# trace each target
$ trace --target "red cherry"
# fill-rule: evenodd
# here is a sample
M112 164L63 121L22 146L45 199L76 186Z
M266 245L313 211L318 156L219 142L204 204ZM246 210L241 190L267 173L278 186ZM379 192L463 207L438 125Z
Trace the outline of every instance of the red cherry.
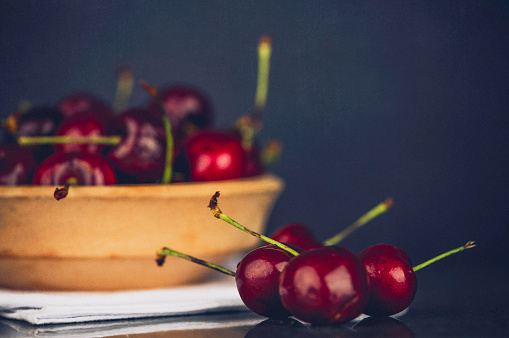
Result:
M251 148L246 152L246 169L245 176L253 176L262 174L265 170L265 166L262 162L261 153L259 147L254 143Z
M115 118L112 123L109 129L109 134L123 136L123 141L108 152L107 157L112 163L116 169L119 175L119 181L122 183L153 183L161 180L165 160L166 138L165 133L160 116L150 111L143 109L130 109Z
M245 305L252 311L260 315L272 318L286 318L291 315L282 304L279 295L278 287L280 274L285 268L294 256L286 251L274 245L269 245L252 250L246 254L238 264L235 277L238 291ZM288 244L291 248L300 253L305 251L295 245Z
M103 119L106 124L113 116L113 115L109 107L101 100L94 96L90 94L84 93L75 93L77 94L72 94L65 97L57 104L57 108L64 117L64 118L68 118L72 115L88 111L96 111Z
M185 147L185 152L190 165L190 177L192 181L213 181L239 178L245 176L246 164L246 154L239 139L229 134L213 130L205 130L196 133L187 140Z
M281 242L293 244L305 250L309 250L319 248L324 246L321 242L317 240L312 232L309 227L304 224L300 223L288 223L277 230L269 237L279 242Z
M16 137L33 136L49 136L54 135L63 118L61 114L55 109L51 107L37 107L23 114L22 114L18 122L17 133ZM40 145L36 146L32 146L28 149L31 149L37 162L41 162L54 152L51 145Z
M33 180L33 184L48 185L64 185L70 182L79 185L108 185L117 183L115 172L107 160L100 155L91 153L64 152L60 152L54 154L48 158L36 169Z
M78 113L72 115L63 121L56 132L56 136L68 136L72 137L93 136L102 136L106 135L106 127L103 118L95 111L86 111ZM56 151L64 151L69 152L73 151L82 152L99 153L104 149L104 145L94 144L55 144L54 147Z
M359 258L346 248L338 247L325 247L302 253L291 260L281 276L280 281L279 293L283 304L292 315L299 319L314 325L327 325L332 323L345 322L355 318L362 313L369 298L369 289L366 271Z
M203 93L196 89L186 85L174 85L163 88L160 92L160 97L163 105L177 138L183 135L189 135L189 133L197 128L199 129L209 127L212 121L212 114L210 105L208 100ZM160 114L160 106L155 102L151 101L149 105L149 109Z
M13 144L7 145L0 145L0 185L13 185L28 184L31 179L31 176L36 167L36 163L32 153L29 149Z
M378 244L367 248L360 252L359 256L366 268L370 281L370 286L371 296L364 312L365 313L372 316L389 316L397 313L408 307L413 300L417 289L417 282L415 273L409 261L409 256L400 248L392 245L384 244Z

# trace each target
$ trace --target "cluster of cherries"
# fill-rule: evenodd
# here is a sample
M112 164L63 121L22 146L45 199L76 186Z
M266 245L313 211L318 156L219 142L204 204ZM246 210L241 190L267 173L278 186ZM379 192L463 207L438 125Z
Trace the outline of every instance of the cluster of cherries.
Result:
M212 127L213 113L208 97L196 88L185 85L172 85L157 89L141 81L142 86L151 96L146 105L138 108L129 107L128 103L133 85L133 76L129 69L124 69L120 74L114 103L111 108L101 100L91 95L80 93L68 95L53 106L17 110L3 122L4 136L0 144L0 184L7 185L35 184L50 185L93 185L184 182L189 181L216 181L263 174L265 165L261 157L262 152L254 141L254 135L258 132L260 124L259 114L264 107L268 77L261 72L257 95L258 100L252 113L241 118L233 124L222 129ZM263 37L258 46L264 57L260 64L265 65L266 74L270 49L270 39Z
M218 206L219 191L211 197L209 206L214 216L268 243L247 253L238 264L236 272L165 247L157 251L157 263L161 266L167 256L177 256L214 269L235 277L239 295L247 307L255 313L273 319L283 319L292 316L304 322L317 326L323 326L350 321L363 313L373 317L386 317L394 315L406 309L413 301L417 288L416 271L440 259L475 246L473 241L447 252L414 267L408 254L401 248L386 244L373 245L356 254L346 248L337 245L346 235L387 210L392 204L392 200L388 199L371 210L358 220L339 234L324 242L320 242L306 225L297 223L288 224L282 227L269 237L257 233L238 223L222 212Z
M165 161L167 142L159 106L151 104L142 108L131 108L115 115L108 107L92 96L77 94L66 97L54 108L35 108L19 115L16 130L5 134L0 150L1 155L0 182L7 185L29 184L62 185L70 182L82 185L100 185L120 183L161 183ZM249 155L249 151L244 147L239 133L211 129L212 116L209 103L201 93L189 87L171 86L161 90L161 99L171 123L174 142L172 166L176 169L171 181L207 181L237 178L262 173L263 167L259 157Z

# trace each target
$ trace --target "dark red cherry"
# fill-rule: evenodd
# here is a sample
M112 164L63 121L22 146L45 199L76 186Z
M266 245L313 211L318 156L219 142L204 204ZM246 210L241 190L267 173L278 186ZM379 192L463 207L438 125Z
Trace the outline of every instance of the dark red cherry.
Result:
M97 111L85 111L78 113L72 115L63 121L56 132L56 136L68 136L72 137L91 136L102 136L106 135L106 126L103 119ZM55 144L54 147L56 151L64 151L68 152L75 151L82 152L99 153L104 149L104 145L92 144Z
M367 248L360 252L359 256L364 264L370 279L370 289L371 295L368 304L363 312L372 316L389 316L397 313L408 307L413 300L417 289L417 280L407 254L402 249L392 245L384 244L378 244Z
M321 242L317 240L312 232L309 227L304 224L300 223L289 223L284 225L275 231L275 232L269 237L279 242L283 242L293 244L305 250L309 250L319 248L324 246Z
M28 148L21 147L16 144L9 144L7 145L0 145L0 185L14 185L27 184L31 181L31 177L36 167L36 163L32 153Z
M159 95L166 112L169 118L176 137L178 138L189 135L197 129L205 128L210 126L212 122L212 116L211 107L208 98L198 90L192 87L185 85L173 85L161 89ZM155 102L151 101L149 105L149 109L160 114L160 106Z
M246 154L239 139L227 133L214 130L203 130L192 135L187 141L185 147L185 151L190 167L190 177L192 181L213 181L239 178L245 176L246 164Z
M292 259L281 275L279 291L282 303L289 312L298 319L316 325L325 325L349 321L361 314L369 298L369 288L366 270L359 258L346 248L334 246L307 251Z
M64 118L68 118L73 115L84 112L89 111L94 111L98 113L103 119L106 124L113 116L111 109L100 99L91 94L85 93L77 93L75 94L71 94L61 99L57 104L57 108L64 117Z
M291 315L282 304L279 295L278 287L280 274L294 256L286 251L274 245L269 245L252 250L246 254L238 264L235 277L238 291L245 305L252 311L260 315L272 318L286 318ZM289 244L287 245L299 253L305 251L294 245Z
M36 107L21 115L18 122L17 132L17 136L49 136L54 135L58 127L63 120L63 116L55 109L51 107ZM48 144L49 145L44 145L30 146L33 152L35 158L38 163L42 162L46 158L54 152L52 145Z
M246 151L246 169L245 176L253 176L262 174L265 170L265 166L262 162L260 148L254 143L251 148Z
M71 152L60 152L54 154L47 159L36 169L33 180L33 184L48 185L63 185L71 183L78 185L108 185L117 183L115 172L107 160L99 154Z
M109 129L109 135L122 135L122 142L113 148L108 152L107 157L116 169L118 173L118 178L120 183L153 183L161 181L166 153L166 138L161 116L155 113L145 109L131 109L116 117L113 121Z

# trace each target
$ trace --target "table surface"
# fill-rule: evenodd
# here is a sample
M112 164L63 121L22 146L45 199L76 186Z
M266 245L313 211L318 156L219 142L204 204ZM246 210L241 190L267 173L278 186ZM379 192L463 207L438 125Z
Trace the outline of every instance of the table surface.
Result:
M284 322L271 321L250 312L240 312L209 315L166 318L153 318L138 320L105 322L80 325L61 326L57 325L43 326L35 326L24 323L5 320L0 321L0 337L62 336L115 337L263 337L271 336L286 337L396 337L509 337L509 313L508 309L509 291L506 285L509 274L509 270L503 262L465 261L451 258L447 264L436 264L418 272L418 291L409 311L397 321L390 318L382 320L368 318L358 323L350 323L340 326L318 328L305 326L298 322L290 319ZM154 328L151 333L142 333L147 326ZM178 330L172 329L172 324L180 324Z

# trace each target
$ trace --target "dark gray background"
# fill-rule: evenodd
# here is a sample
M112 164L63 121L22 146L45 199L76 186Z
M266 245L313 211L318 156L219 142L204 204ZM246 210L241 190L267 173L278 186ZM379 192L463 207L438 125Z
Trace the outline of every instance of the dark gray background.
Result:
M216 113L216 127L233 121L252 107L256 82L256 44L262 33L273 36L270 88L261 142L277 136L285 143L282 163L273 171L286 180L287 186L270 219L269 232L286 222L299 221L312 225L318 237L324 239L336 233L374 205L391 195L396 204L392 210L346 240L343 244L356 251L381 241L401 246L418 262L471 240L478 241L478 248L450 259L450 264L472 265L476 262L491 261L502 270L508 238L508 79L508 28L509 3L505 1L86 1L4 1L0 2L0 111L2 119L16 108L20 100L27 99L35 105L53 103L66 94L81 90L92 91L111 103L115 91L116 69L123 63L132 64L136 77L158 86L175 82L185 82L201 88L211 97ZM148 95L137 86L132 101L132 106L145 104Z

